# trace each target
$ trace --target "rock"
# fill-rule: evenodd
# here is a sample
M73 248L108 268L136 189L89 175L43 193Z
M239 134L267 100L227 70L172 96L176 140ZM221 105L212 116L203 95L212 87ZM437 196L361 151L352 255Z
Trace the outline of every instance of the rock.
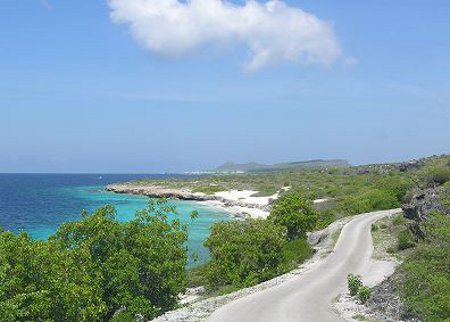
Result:
M134 321L137 322L143 322L145 321L144 317L140 314L136 314L134 318Z
M198 286L200 287L191 288L187 288L185 294L188 295L198 295L206 293L204 292L206 291L204 286Z
M398 165L398 169L402 172L406 172L415 169L419 169L425 165L425 160L423 159L419 159L421 160L412 160L407 162L403 162L399 164Z
M307 240L310 245L313 246L317 245L321 240L323 236L323 232L321 231L319 232L313 232L307 233Z
M436 211L444 213L449 212L439 202L438 194L443 191L443 187L432 187L423 189L417 188L413 191L412 195L409 201L402 205L402 209L406 218L417 221L418 222L426 220L429 216L431 212Z

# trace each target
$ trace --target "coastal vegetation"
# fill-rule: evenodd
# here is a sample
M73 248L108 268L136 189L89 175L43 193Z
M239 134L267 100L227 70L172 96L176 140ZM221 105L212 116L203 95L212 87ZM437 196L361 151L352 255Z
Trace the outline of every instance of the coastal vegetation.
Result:
M267 280L294 268L313 254L312 250L306 240L306 232L313 228L317 220L317 213L308 202L295 195L285 195L276 201L271 214L267 220L261 219L247 219L243 221L237 221L217 223L212 226L211 233L205 243L211 254L211 260L204 268L207 284L212 290L221 289L222 293L244 287L248 287Z
M177 296L184 286L187 257L187 229L176 220L169 222L167 214L175 212L174 208L166 204L164 200L149 201L149 208L137 213L135 219L126 223L117 222L114 208L106 206L89 215L84 213L81 221L63 224L48 241L34 241L25 231L17 235L4 231L0 232L0 316L2 321L106 321L125 307L128 314L140 314L145 318L149 319L175 307L177 303Z
M145 179L128 183L190 190L210 194L229 189L243 189L258 191L258 195L278 195L271 205L271 211L267 219L246 219L214 223L205 244L210 253L210 261L191 269L186 268L188 256L187 241L187 227L176 220L170 220L168 215L176 213L176 209L163 199L149 199L148 208L138 212L134 220L124 223L116 220L114 207L102 207L91 215L84 213L81 220L64 224L47 241L35 241L26 233L15 234L0 230L0 315L4 321L120 321L140 314L143 318L150 319L178 306L177 296L187 287L205 286L207 295L223 294L268 280L295 268L312 255L313 251L306 240L307 232L320 229L341 217L377 210L396 208L424 195L437 196L439 204L432 213L406 220L401 215L372 226L372 233L376 235L389 230L395 234L395 243L390 243L390 253L401 253L404 260L397 273L401 278L398 287L400 296L411 312L425 321L440 321L450 317L450 270L450 219L446 215L450 206L450 157L443 155L404 165L378 165L333 169L312 169L161 179ZM349 282L349 290L364 303L370 298L372 291L361 284L354 275ZM313 199L324 198L320 203L313 203ZM194 212L192 218L200 215Z
M278 225L284 226L286 229L286 236L288 240L302 239L306 239L306 233L313 230L316 226L318 218L317 212L313 207L311 202L302 198L295 194L286 194L277 199L269 215L268 219Z

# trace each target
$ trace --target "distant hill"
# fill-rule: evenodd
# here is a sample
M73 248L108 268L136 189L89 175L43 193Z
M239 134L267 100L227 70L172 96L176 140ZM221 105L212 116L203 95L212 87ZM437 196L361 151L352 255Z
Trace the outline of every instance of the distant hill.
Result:
M263 164L255 162L243 163L236 163L229 161L210 171L213 172L263 172L268 171L287 170L291 169L314 168L347 168L351 166L349 162L345 160L322 160L318 160L300 161L295 162L272 164Z

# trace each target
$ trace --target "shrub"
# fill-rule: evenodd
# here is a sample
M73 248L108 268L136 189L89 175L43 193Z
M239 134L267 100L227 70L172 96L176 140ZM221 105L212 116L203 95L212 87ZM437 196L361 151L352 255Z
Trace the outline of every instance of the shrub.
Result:
M290 270L295 268L301 263L313 255L313 250L307 241L303 239L298 239L289 241L284 245L282 250L283 258L283 262L280 268L280 274Z
M306 238L306 232L315 228L318 218L318 212L312 207L312 203L304 199L299 194L285 194L276 201L270 214L268 219L279 225L286 227L288 240L292 240L300 238Z
M378 231L378 226L376 224L372 224L371 227L371 231L374 232Z
M342 196L339 200L338 204L338 208L346 214L348 215L352 215L364 213L376 210L382 210L396 208L400 206L400 202L391 192L378 189L370 189L370 190L359 193Z
M111 318L109 322L134 322L135 320L132 314L128 312L123 312L116 314Z
M415 246L415 242L411 233L408 229L404 229L406 230L401 231L398 236L397 239L397 249L400 250L404 250Z
M323 210L319 211L319 216L315 229L319 230L324 228L326 227L336 220L336 217L335 212L329 209L325 209L327 210Z
M398 225L402 225L405 221L405 219L402 214L398 215L397 215L392 218L392 224L398 226Z
M366 302L370 296L372 291L371 289L365 286L361 286L358 291L358 297L362 304L366 303Z
M146 318L151 318L164 311L175 307L177 303L177 294L182 290L188 253L186 249L187 233L186 228L177 221L169 222L166 214L173 211L173 207L166 207L162 200L155 206L151 200L148 209L138 213L135 219L127 223L121 223L116 220L114 207L108 206L101 208L91 215L84 213L82 221L63 224L48 241L35 241L25 233L15 235L9 232L0 232L0 314L2 321L96 321L107 320L124 305L130 314L140 313Z
M209 248L211 255L211 259L208 265L207 275L207 279L210 286L215 289L222 286L230 285L236 288L247 287L269 279L277 275L279 267L283 260L283 248L286 244L286 229L267 220L248 219L244 221L236 221L215 223L212 227L210 235L205 242L205 246Z
M361 276L359 275L349 274L347 277L348 285L348 289L351 296L353 296L357 295L360 288L363 284L362 283Z
M450 181L450 168L444 167L439 167L435 166L437 167L430 167L425 170L424 179L425 177L426 182L431 185L436 184L440 185Z

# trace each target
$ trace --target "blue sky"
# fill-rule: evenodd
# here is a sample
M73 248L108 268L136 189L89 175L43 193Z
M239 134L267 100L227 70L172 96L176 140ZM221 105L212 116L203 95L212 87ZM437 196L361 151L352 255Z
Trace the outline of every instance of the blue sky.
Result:
M262 17L264 32L255 28L237 31L222 48L223 36L232 32L216 28L205 36L205 26L189 25L186 33L173 34L170 22L157 22L161 29L149 28L145 19L140 30L129 29L136 16L127 15L128 22L116 22L110 15L116 8L106 1L29 1L3 0L0 11L0 172L170 172L209 168L229 160L238 161L278 162L322 158L344 158L355 164L399 160L450 152L450 2L427 0L369 1L286 1L287 13L301 9L323 23L324 33L331 29L338 52L325 48L326 63L305 63L300 56L291 61L281 54L250 71L249 44L267 38L270 44L277 43L277 50L292 43L296 30L280 35L281 30ZM200 13L199 21L216 21L214 15ZM204 44L192 49L190 39L206 39ZM114 0L121 5L147 0ZM154 37L160 37L162 47L154 47ZM241 8L246 4L240 0L233 8ZM311 35L323 41L323 33ZM174 55L173 43L181 45Z

